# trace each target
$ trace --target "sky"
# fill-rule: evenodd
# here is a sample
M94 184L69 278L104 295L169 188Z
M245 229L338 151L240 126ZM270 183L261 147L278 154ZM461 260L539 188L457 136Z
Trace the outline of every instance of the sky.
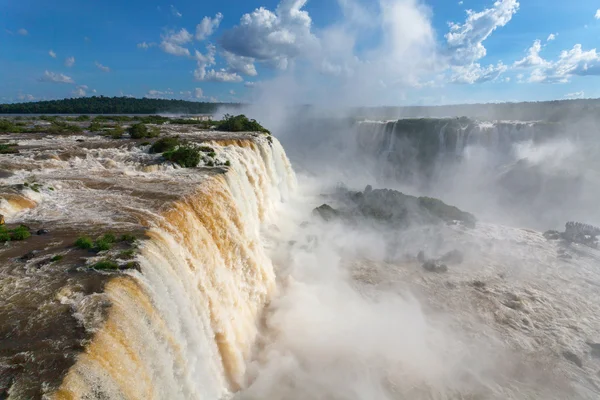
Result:
M100 95L180 99L210 102L257 102L266 96L287 103L357 105L428 105L485 102L527 101L600 97L600 7L598 0L281 0L159 1L137 0L118 1L38 0L0 0L0 102L18 102Z

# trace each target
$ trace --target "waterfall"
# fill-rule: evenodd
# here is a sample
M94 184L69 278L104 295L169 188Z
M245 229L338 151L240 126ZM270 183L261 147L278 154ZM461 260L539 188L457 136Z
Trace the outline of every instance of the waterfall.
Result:
M272 264L263 247L260 227L275 220L279 203L286 200L295 187L295 177L285 153L276 139L259 138L255 140L216 140L212 144L232 162L228 173L208 175L204 182L189 195L165 206L162 212L151 216L147 222L149 239L143 243L139 258L142 273L132 272L111 280L106 287L106 293L112 304L106 321L69 371L54 399L97 398L124 399L144 399L225 398L240 388L263 308L269 301L275 289L275 277Z

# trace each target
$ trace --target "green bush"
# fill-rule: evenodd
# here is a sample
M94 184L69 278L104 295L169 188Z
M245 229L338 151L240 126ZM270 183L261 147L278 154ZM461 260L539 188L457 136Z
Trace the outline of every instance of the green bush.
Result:
M234 116L226 114L221 122L217 126L217 130L233 132L243 132L241 131L271 133L261 125L254 119L248 119L244 114L240 115Z
M113 139L118 139L122 138L125 131L122 127L117 125L116 127L109 131L108 130L108 135Z
M158 115L149 115L151 116L146 116L139 118L142 123L149 124L162 124L171 120L167 117L163 117Z
M87 115L80 115L73 120L78 121L89 121L90 119L91 118Z
M119 253L118 258L127 260L133 258L135 254L135 250L133 249L128 249L130 250L126 250Z
M0 242L5 242L10 240L10 233L9 233L4 225L0 225Z
M107 233L101 237L96 240L94 244L94 250L99 252L100 251L106 251L111 249L113 244L116 242L116 236L110 233Z
M52 263L53 262L56 262L62 260L64 258L63 255L55 255L50 259Z
M214 149L212 147L203 145L204 146L199 146L199 150L206 153L213 153L214 151Z
M117 270L119 267L117 263L111 260L103 260L91 266L93 269L100 270Z
M149 152L152 153L161 153L173 151L180 143L179 139L175 137L165 137L158 140L150 147Z
M19 150L17 148L17 144L13 143L9 143L7 144L0 144L0 154L15 154L19 153Z
M128 133L130 134L132 139L139 139L143 138L148 137L148 128L142 123L138 123L133 125L128 129Z
M0 132L3 133L14 133L17 128L10 119L0 119Z
M124 234L120 237L119 241L124 242L132 243L136 241L136 237L132 234Z
M201 159L200 151L197 147L189 144L185 144L178 147L174 150L163 153L163 157L168 160L177 164L182 167L187 168L192 168L196 167L199 163Z
M91 249L94 245L92 239L86 236L82 236L77 239L75 243L75 247L82 249Z
M146 137L150 138L154 138L159 136L161 131L159 127L150 127L148 133Z
M43 132L54 134L76 134L83 133L82 128L77 125L68 124L67 122L55 120L51 120L52 122L50 126L46 128L42 127L39 129Z
M32 235L31 234L28 228L24 225L20 225L20 226L10 231L10 239L13 240L17 241L24 240L30 237Z

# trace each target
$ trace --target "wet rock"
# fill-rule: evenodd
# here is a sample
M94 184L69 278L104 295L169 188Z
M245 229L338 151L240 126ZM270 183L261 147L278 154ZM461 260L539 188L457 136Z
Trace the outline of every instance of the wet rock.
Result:
M338 217L340 213L327 204L323 204L313 210L313 214L318 216L322 218L322 219L326 221L330 221Z
M447 272L448 270L447 266L438 261L429 260L431 261L427 261L422 264L422 268L429 272L442 273Z
M32 259L40 252L37 250L33 250L20 257L19 260L23 261L27 261Z
M139 272L141 272L141 266L139 262L135 261L131 261L126 263L125 264L119 265L119 270L123 271L124 270L136 270Z
M46 229L40 229L36 232L38 236L39 235L44 235L49 233L50 232Z
M549 230L545 232L544 231L543 236L548 240L557 240L561 238L561 233L555 230Z
M562 354L565 359L573 363L578 366L578 367L583 368L583 363L580 357L574 353L570 351L566 350Z
M600 358L600 343L588 342L585 343L591 348L591 355L597 358Z
M0 225L4 225L5 224L5 220L4 215L0 214Z
M461 251L457 250L453 250L443 255L440 259L441 262L455 264L460 264L462 263L464 259L463 254Z
M86 140L82 139L76 139L76 142L83 142Z
M423 263L427 260L426 259L424 251L420 250L417 256L417 260L422 263Z
M15 174L11 172L6 170L0 170L0 178L6 178L10 177L14 175Z
M486 287L486 283L482 281L478 280L476 280L472 282L472 286L476 287L474 288L482 289Z

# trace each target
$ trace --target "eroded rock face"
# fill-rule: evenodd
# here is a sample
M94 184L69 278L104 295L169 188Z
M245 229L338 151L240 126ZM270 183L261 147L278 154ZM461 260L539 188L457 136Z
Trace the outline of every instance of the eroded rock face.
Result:
M339 187L333 198L342 206L338 210L326 204L315 209L314 213L327 221L337 218L342 218L355 221L361 218L365 218L382 223L390 224L397 228L401 228L416 224L459 223L469 227L474 227L477 219L471 214L449 205L436 198L410 196L396 190L384 189L373 189L369 184L363 192L355 192Z
M600 234L600 228L588 224L577 222L567 222L565 226L565 230L563 233L553 230L546 231L543 235L547 240L556 240L563 239L569 243L577 243L593 247L598 247L598 240L597 238Z

